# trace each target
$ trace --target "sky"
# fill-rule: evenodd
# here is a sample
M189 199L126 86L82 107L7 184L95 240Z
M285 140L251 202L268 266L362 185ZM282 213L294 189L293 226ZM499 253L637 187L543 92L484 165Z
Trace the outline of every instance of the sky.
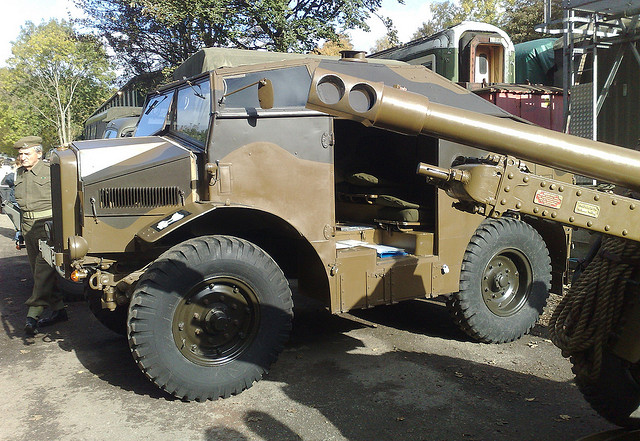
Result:
M11 42L17 38L21 27L27 20L39 24L42 20L47 21L51 18L68 18L70 13L73 17L80 17L83 13L74 6L72 0L14 0L4 2L0 16L0 66L6 65L6 61L11 55ZM404 5L398 4L397 0L383 0L379 14L392 18L397 29L400 41L405 42L409 41L411 36L429 16L429 0L406 0ZM385 34L385 29L380 20L373 16L368 22L371 28L369 34L362 31L349 31L355 49L367 51L374 46L375 42Z

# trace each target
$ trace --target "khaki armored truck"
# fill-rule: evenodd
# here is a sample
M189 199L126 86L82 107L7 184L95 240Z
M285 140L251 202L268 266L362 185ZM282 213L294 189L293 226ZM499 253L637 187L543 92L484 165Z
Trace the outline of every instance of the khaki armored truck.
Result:
M409 300L446 296L455 321L470 335L481 342L511 342L530 330L543 308L552 285L560 288L567 258L568 235L562 225L532 216L514 214L495 219L467 206L415 173L419 162L446 168L490 153L434 134L406 135L306 107L313 74L320 69L359 77L460 109L512 122L514 117L421 66L368 62L355 53L340 60L300 58L217 69L166 85L148 96L134 137L77 142L53 154L51 165L54 215L47 244L41 243L43 256L67 278L88 283L88 300L94 314L109 328L126 334L136 363L155 385L184 400L206 400L238 393L262 377L282 349L290 331L293 305L289 280L297 279L300 293L322 301L333 314ZM526 171L569 183L572 175L529 163ZM367 95L356 91L348 95L354 106L368 107ZM341 90L328 91L327 102L339 102ZM388 111L403 116L401 100Z

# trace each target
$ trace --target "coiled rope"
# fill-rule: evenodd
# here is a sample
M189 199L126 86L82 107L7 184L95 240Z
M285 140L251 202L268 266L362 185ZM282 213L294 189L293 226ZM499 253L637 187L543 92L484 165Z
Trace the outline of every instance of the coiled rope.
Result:
M552 342L561 349L564 357L572 357L576 376L586 380L594 380L600 376L603 350L616 331L623 311L626 288L638 267L640 252L640 243L613 237L604 237L598 253L570 289L555 310L550 321L550 332Z

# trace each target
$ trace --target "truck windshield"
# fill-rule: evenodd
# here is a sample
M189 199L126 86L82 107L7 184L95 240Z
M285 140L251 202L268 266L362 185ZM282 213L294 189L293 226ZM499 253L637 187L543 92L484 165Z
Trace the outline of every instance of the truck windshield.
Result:
M173 97L174 91L171 91L150 97L139 121L136 131L135 136L147 136L156 134L164 128Z
M194 83L187 82L187 87L180 88L177 92L177 96L175 120L172 126L172 131L188 137L203 148L206 143L211 111L210 88L210 83L207 78L205 81Z

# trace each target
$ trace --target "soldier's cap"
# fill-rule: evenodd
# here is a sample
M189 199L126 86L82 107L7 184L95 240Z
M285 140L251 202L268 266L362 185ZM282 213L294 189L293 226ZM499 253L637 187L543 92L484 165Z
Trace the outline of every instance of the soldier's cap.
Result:
M36 146L42 145L42 138L38 136L28 136L20 139L14 143L14 149L23 149L30 148Z

